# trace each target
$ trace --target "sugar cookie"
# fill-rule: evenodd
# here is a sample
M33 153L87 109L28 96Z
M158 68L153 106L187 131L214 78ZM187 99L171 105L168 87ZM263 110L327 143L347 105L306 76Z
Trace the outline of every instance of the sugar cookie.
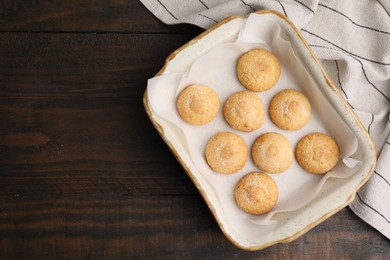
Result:
M254 49L243 54L239 59L237 63L237 77L243 86L252 91L264 91L269 89L273 87L280 78L281 70L280 64L276 56L271 52L265 49L259 48L258 49Z
M282 129L287 130L297 130L302 128L308 121L310 117L311 111L311 107L309 102L307 98L300 92L296 90L291 89L287 89L282 91L275 95L270 103L269 108L269 113L271 121L277 126Z
M221 173L227 174L231 174L236 172L243 168L246 162L248 154L248 150L246 144L242 138L236 134L229 132L220 132L212 137L208 142L206 146L205 153L206 160L210 167L215 171Z
M210 87L202 85L192 85L185 88L179 95L177 99L177 108L180 115L182 119L191 124L198 125L203 125L208 123L212 121L216 116L218 112L219 108L219 100L218 96Z
M298 143L295 150L295 155L298 162L301 167L305 170L311 173L316 174L323 174L334 168L338 161L339 157L339 149L337 144L334 139L324 134L320 133L313 133L303 137Z
M272 210L276 203L278 198L278 190L277 186L275 182L271 177L266 174L258 172L253 172L246 175L240 179L235 188L234 193L235 199L238 206L244 211L248 213L257 215L266 213Z
M227 100L224 105L223 111L224 113L224 117L228 124L233 128L237 130L248 132L259 129L264 122L265 114L262 101L255 93L248 91L243 91L232 94Z
M261 135L255 141L252 147L252 158L254 163L260 170L271 173L279 173L284 171L289 168L293 160L293 154L291 145L289 141L282 135L278 133L269 132Z

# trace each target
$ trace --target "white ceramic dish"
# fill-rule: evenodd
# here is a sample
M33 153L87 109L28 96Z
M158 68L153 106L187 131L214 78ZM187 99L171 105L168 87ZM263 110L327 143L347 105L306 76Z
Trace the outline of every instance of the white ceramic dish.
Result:
M251 239L243 233L235 232L234 223L229 222L216 193L207 185L207 181L197 168L190 156L186 153L183 140L176 126L160 117L150 106L148 91L145 92L144 101L145 108L152 122L162 137L184 168L202 195L227 238L238 247L248 250L258 250L279 242L288 242L300 236L347 205L352 201L357 190L366 182L373 171L376 161L376 155L371 140L359 121L350 109L326 74L311 50L292 23L285 17L278 13L271 11L262 11L257 14L264 16L271 16L273 20L277 22L281 29L281 35L285 40L289 41L296 56L304 66L306 70L322 94L353 133L357 141L357 150L353 157L362 162L361 167L348 178L326 180L321 190L316 197L304 206L296 210L277 214L272 217L277 223L271 235L264 239L258 240ZM231 17L202 34L179 49L169 56L164 66L157 75L185 73L197 59L219 44L233 42L235 41L247 18L243 17Z

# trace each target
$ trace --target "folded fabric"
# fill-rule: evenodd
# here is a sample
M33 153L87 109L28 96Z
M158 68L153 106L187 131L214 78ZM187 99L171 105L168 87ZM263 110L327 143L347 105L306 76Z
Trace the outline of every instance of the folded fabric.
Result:
M350 205L351 209L361 218L390 239L390 120L389 116L390 106L390 2L382 0L373 1L369 0L352 1L322 0L229 0L140 0L154 15L166 24L190 23L206 29L214 25L227 17L246 15L257 10L268 9L277 11L288 17L298 28L320 60L325 69L344 97L368 131L374 143L378 156L378 165L369 181L359 190L355 199Z

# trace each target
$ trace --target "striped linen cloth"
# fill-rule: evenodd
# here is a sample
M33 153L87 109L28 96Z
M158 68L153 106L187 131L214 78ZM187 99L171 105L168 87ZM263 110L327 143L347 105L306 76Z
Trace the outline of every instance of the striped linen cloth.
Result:
M364 187L360 189L354 201L350 204L350 208L360 217L390 239L390 120L389 115L390 109L390 1L382 0L346 0L342 1L332 0L236 0L140 0L149 10L163 22L168 24L189 23L207 29L225 18L234 15L246 15L257 10L266 9L275 10L287 16L299 29L319 59L333 81L340 89L342 94L368 131L372 138L378 153L378 165L373 175Z

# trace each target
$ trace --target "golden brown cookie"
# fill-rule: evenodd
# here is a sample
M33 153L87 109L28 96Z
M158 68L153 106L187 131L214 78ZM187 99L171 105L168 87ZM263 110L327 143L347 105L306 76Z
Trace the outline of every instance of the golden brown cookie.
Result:
M233 128L237 130L248 132L259 129L264 122L265 114L262 101L260 99L255 93L248 91L242 91L234 94L229 97L225 103L223 110L225 119L229 125Z
M246 162L248 152L246 144L243 139L239 136L233 133L229 132L220 132L212 137L208 142L206 146L205 152L206 160L210 167L215 171L221 173L227 174L231 174L236 172L243 168Z
M218 96L210 87L202 85L192 85L185 88L179 95L177 99L177 108L180 115L182 119L191 124L198 125L203 125L208 123L212 121L216 116L218 112L219 108L219 100Z
M270 118L275 125L282 129L287 130L297 130L302 128L308 121L310 117L311 111L311 107L309 102L307 98L300 92L296 90L291 89L287 89L282 91L275 95L270 103L269 108L269 112Z
M271 173L279 173L284 171L289 168L293 160L293 154L291 145L289 141L282 135L278 133L271 132L260 135L255 141L252 147L252 158L255 165L261 170Z
M237 63L237 76L242 85L248 89L254 91L264 91L269 89L273 87L280 78L281 70L280 64L276 56L271 52L265 49L260 48L254 49L243 54L239 59Z
M316 174L323 174L327 172L333 168L337 164L339 157L339 149L337 144L334 139L324 134L320 133L313 133L303 137L298 143L295 150L295 155L298 162L301 167L305 170L311 173Z
M272 210L276 203L278 198L278 190L277 186L275 182L271 177L266 174L258 172L252 172L242 177L237 184L235 188L234 194L237 205L244 211L248 213L257 215L266 213Z

